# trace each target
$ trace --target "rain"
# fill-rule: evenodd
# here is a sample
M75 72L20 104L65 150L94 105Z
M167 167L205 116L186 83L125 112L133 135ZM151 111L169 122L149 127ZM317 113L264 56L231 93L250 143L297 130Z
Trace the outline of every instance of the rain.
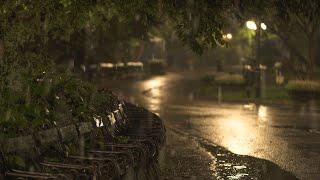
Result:
M93 1L69 0L28 1L22 0L3 0L0 5L0 180L13 179L70 179L177 180L181 179L202 180L217 179L221 180L260 179L284 180L305 179L315 180L320 179L320 40L320 2L316 0L270 0L266 1L236 0L225 1L187 0L97 0Z

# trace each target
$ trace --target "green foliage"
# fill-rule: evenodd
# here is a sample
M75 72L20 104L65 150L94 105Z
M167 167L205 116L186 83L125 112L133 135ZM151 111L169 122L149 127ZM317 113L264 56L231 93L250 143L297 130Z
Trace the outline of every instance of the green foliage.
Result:
M166 67L167 65L165 61L161 59L156 59L158 60L153 60L148 62L148 67L151 74L164 74L166 71Z
M207 76L206 74L203 78L202 76L202 81L206 83L206 84L213 85L215 80L215 75L209 74Z
M243 76L239 74L220 73L219 73L215 73L217 74L210 74L206 75L202 78L203 82L211 86L222 85L233 85L240 86L245 84L245 80Z
M7 158L6 160L9 162L7 163L16 168L24 168L26 167L26 163L25 161L22 157L15 155L9 155L5 158Z
M109 47L112 51L116 51L119 47L127 47L130 37L145 40L148 30L158 24L163 15L170 18L175 25L179 37L194 50L199 53L218 44L223 44L221 31L224 25L224 16L231 3L223 0L215 1L170 1L166 0L160 2L156 0L147 1L137 0L48 0L44 1L36 0L2 0L0 4L0 42L4 48L4 54L0 62L0 125L2 136L13 136L22 135L33 130L45 129L55 123L68 123L67 121L75 119L79 121L98 115L102 117L104 113L104 104L108 103L111 107L113 99L111 95L106 95L101 92L97 92L92 86L81 81L64 72L58 72L53 61L56 56L50 47L55 43L64 44L62 53L72 57L83 52L87 36L97 38L97 47L119 40L116 45ZM157 72L164 72L165 64L156 62L154 66ZM75 57L76 61L81 63L81 58Z
M178 1L165 0L163 1L164 9L168 12L168 16L172 19L172 23L174 23L177 34L180 39L186 44L190 46L192 50L200 54L201 54L207 49L216 47L218 43L219 44L225 44L222 37L222 30L226 22L226 16L228 13L233 2L223 0L211 1L202 0L192 1L184 0Z
M319 94L320 92L320 82L316 81L304 80L290 80L286 86L287 91L292 92L310 93L314 93Z
M1 94L2 95L0 103L0 113L1 117L0 122L1 136L8 137L14 137L22 135L31 134L30 130L35 131L46 129L51 127L56 123L63 125L74 123L75 119L77 122L86 121L97 115L106 119L107 114L106 110L113 111L115 97L109 93L97 91L91 87L92 85L85 83L78 79L66 74L60 74L60 76L51 76L50 73L46 73L39 79L24 86L28 87L26 94L23 87L21 90L13 89L9 89Z
M245 84L245 80L243 76L239 74L232 74L224 73L220 73L216 75L214 79L216 84L223 85L243 85Z
M274 0L270 1L258 0L256 1L248 0L239 1L240 16L242 20L252 19L258 22L264 22L268 27L267 31L274 33L282 42L283 44L290 53L290 59L285 59L286 63L290 65L290 70L295 72L298 76L302 74L304 78L311 79L315 77L314 70L315 72L316 53L318 49L318 34L320 22L320 11L319 13L320 2L316 0L305 1L303 0L292 0L288 1L284 0Z
M92 86L81 81L64 72L57 72L56 68L53 62L52 55L49 51L50 42L55 41L67 42L82 31L94 31L103 27L107 21L111 27L114 17L119 21L125 21L130 23L135 19L132 12L130 17L126 13L120 7L121 1L64 0L33 1L13 0L0 1L0 41L4 46L4 55L1 60L0 65L1 72L0 81L0 113L1 117L0 121L1 133L2 136L16 136L23 135L29 132L30 128L34 130L44 129L50 126L55 122L62 123L69 123L64 121L73 119L82 120L91 116L92 118L92 112L90 108L91 98L91 94L95 91ZM144 2L140 1L132 1L132 3L138 3L136 9L141 5L146 6ZM108 29L107 25L104 29Z
M131 137L125 136L117 136L116 140L117 138L117 142L127 144L129 142L130 138Z
M109 115L107 111L111 112L113 110L114 106L112 103L113 103L113 98L111 95L111 94L100 92L95 92L92 96L92 97L90 105L90 109L92 110L93 114L99 118L107 118L108 114Z

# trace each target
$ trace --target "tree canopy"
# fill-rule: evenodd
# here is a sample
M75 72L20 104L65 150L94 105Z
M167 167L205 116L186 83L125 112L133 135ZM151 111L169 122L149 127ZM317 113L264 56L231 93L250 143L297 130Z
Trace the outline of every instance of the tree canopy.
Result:
M317 37L319 29L319 0L269 0L179 0L1 0L0 5L0 112L1 118L0 123L7 133L11 131L8 124L12 123L14 128L30 123L34 126L38 126L47 120L61 119L57 114L67 115L70 111L75 118L83 117L89 109L92 94L101 95L89 85L76 79L66 70L60 71L55 65L53 59L65 56L81 63L88 54L87 49L96 52L103 46L109 50L105 57L113 57L118 47L126 46L133 40L147 40L150 29L159 26L165 21L169 21L181 41L199 54L210 48L226 44L223 35L228 23L227 18L233 16L243 19L253 18L266 22L269 28L282 39L292 54L305 65L308 79L312 77L317 46ZM307 45L306 52L301 51L301 45L291 42L296 41L301 37L305 38L303 42ZM69 112L65 107L72 108ZM61 109L66 111L61 113Z
M239 2L240 17L246 20L249 18L263 22L268 25L268 31L270 31L279 38L290 53L290 57L287 57L288 64L292 64L292 69L296 69L300 74L305 74L305 78L313 78L315 69L316 59L316 54L319 44L318 44L320 25L320 10L319 12L320 2L316 0L305 1L301 0L292 0L288 1L284 0L273 0L269 1L259 0L255 1L243 0Z
M0 43L2 48L1 77L7 77L21 67L23 71L27 70L41 72L46 68L51 66L53 57L51 45L57 43L63 45L60 51L74 57L79 52L83 52L82 46L88 46L88 41L84 37L89 37L92 42L89 46L96 46L92 49L98 50L103 45L107 46L113 52L119 44L124 47L132 37L142 40L147 39L149 30L165 21L172 23L178 37L193 50L200 54L206 50L226 43L222 37L227 24L227 18L235 15L241 18L258 19L267 23L268 28L278 35L283 42L297 59L305 64L308 69L312 68L315 60L316 37L319 27L319 2L315 0L308 1L298 0L287 1L283 0L278 1L250 0L216 0L212 1L204 0L147 0L49 0L45 1L37 0L5 0L0 2ZM291 42L298 39L297 32L305 36L305 41L308 48L303 52ZM75 58L81 61L81 57Z

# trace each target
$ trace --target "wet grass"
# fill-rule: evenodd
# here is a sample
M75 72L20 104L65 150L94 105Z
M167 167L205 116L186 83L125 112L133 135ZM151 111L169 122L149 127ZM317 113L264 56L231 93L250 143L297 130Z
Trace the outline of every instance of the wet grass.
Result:
M265 97L261 99L256 99L253 86L251 89L250 97L248 97L246 91L245 87L236 87L238 86L231 87L227 87L223 88L222 99L223 101L234 102L246 102L251 101L263 103L290 104L298 103L296 102L302 100L304 102L307 98L303 96L303 92L301 95L301 99L293 99L288 92L284 85L283 86L279 86L275 84L269 82L273 79L269 75L275 73L272 71L268 71L269 76L267 78L267 84L265 93ZM218 99L218 86L215 82L215 77L218 73L208 73L200 79L202 85L198 89L196 94L202 94L203 96L207 96L213 99ZM315 74L313 79L320 82L320 68L316 68ZM297 79L296 74L286 74L286 79ZM317 99L313 98L320 106L320 98L317 97Z
M222 87L222 101L233 102L252 102L279 104L291 104L296 103L296 100L292 99L286 90L285 87L281 86L271 85L267 85L265 93L265 97L261 99L257 99L253 96L255 96L255 92L254 87L250 88L250 96L248 97L245 87ZM204 81L203 80L200 87L198 88L196 93L202 96L211 98L217 100L218 100L218 85ZM320 99L316 99L316 103L320 104Z

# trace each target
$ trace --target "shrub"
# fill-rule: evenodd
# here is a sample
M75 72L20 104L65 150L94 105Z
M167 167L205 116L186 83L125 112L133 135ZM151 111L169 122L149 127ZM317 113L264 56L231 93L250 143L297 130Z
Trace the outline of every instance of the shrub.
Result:
M15 89L8 87L1 91L0 96L0 138L5 137L15 137L27 135L32 131L44 130L53 127L54 125L63 126L71 123L87 121L96 115L107 115L106 110L110 111L114 109L116 104L113 102L118 98L109 92L103 91L97 91L93 86L67 74L64 74L52 72L43 73L32 80L32 77L20 83L23 88Z
M165 60L159 59L155 60L149 61L148 66L149 64L149 70L151 74L163 74L165 73L167 64L166 64Z
M286 86L287 91L291 92L292 93L305 93L320 94L320 82L308 80L290 80Z
M206 83L212 84L212 82L213 84L215 80L215 76L212 74L208 74L206 75L201 78L203 82L204 81Z
M238 86L243 85L245 84L245 80L243 76L239 74L230 74L224 73L222 74L217 74L214 79L216 84L223 85L236 85Z

